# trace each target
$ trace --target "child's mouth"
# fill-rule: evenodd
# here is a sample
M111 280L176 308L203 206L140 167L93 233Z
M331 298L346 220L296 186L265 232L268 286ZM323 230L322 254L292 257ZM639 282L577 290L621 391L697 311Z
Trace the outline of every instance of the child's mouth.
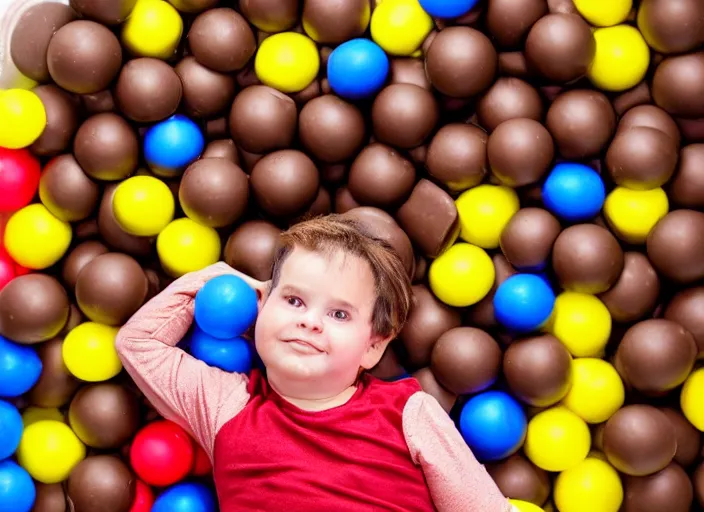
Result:
M297 351L302 353L313 354L323 353L323 351L311 343L304 340L298 339L283 340Z

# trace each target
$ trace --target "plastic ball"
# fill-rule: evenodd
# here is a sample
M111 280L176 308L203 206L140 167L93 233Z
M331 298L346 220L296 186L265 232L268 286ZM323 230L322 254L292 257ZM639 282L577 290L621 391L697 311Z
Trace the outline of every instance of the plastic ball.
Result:
M201 155L205 146L205 139L197 124L182 114L176 114L154 125L147 130L144 136L144 156L148 166L157 175L171 177L180 173ZM154 0L140 0L144 1L156 1Z
M587 422L593 424L605 422L624 404L625 396L625 389L622 379L614 367L605 360L594 358L578 358L572 360L572 384L570 390L563 400L563 405Z
M135 486L135 496L129 512L151 512L155 499L154 494L150 486L149 486L137 478Z
M633 5L632 0L573 0L573 4L581 16L585 18L591 25L598 27L608 27L620 24L626 21Z
M419 49L426 38L430 33L434 26L431 16L425 12L417 0L385 0L381 3L378 3L371 16L370 29L372 39L385 51L389 54L397 56L411 56Z
M37 481L47 484L60 483L67 479L72 469L86 457L86 447L65 423L49 420L44 420L29 425L25 429L17 451L17 458L20 465Z
M40 162L27 149L9 149L0 147L0 213L7 212L13 212L26 206L31 202L37 191L41 173Z
M457 18L466 14L478 4L478 0L419 0L421 7L431 16L435 18L448 19Z
M574 357L596 357L600 356L608 341L611 331L612 322L610 314L605 305L596 296L577 292L563 292L556 298L552 317L546 325L546 329L563 343Z
M179 277L190 272L200 270L219 261L221 250L221 243L219 235L215 229L201 225L188 218L181 218L173 221L158 234L156 246L160 262L164 270L173 277Z
M499 247L501 233L512 217L521 207L515 190L509 187L483 184L463 192L455 201L461 226L460 237L467 242L486 249L494 249Z
M114 216L121 228L131 235L148 237L157 235L173 220L175 209L175 201L170 189L163 181L151 176L133 176L118 185L113 195L112 202Z
M31 406L24 409L22 416L22 420L24 427L28 426L39 421L48 420L52 420L61 422L65 422L65 415L57 408L48 408Z
M46 111L42 102L38 95L31 91L22 89L10 89L4 91L0 90L0 120L0 147L10 149L26 148L36 141L45 129L47 121Z
M20 442L24 426L23 427L22 417L15 406L5 401L0 400L0 460L7 458L14 454Z
M501 391L492 390L484 392L473 397L464 405L460 414L459 427L461 434L477 458L482 461L496 461L507 457L517 451L523 443L526 435L527 420L521 405L510 395Z
M240 336L246 332L255 321L258 311L257 293L241 278L235 275L222 275L211 279L197 292L194 302L194 316L198 327L211 336L221 339L228 339Z
M596 44L595 56L586 74L594 86L606 91L624 91L633 87L643 80L648 69L650 61L650 50L645 40L639 31L633 26L623 24L615 26L596 29L593 33Z
M133 9L129 17L123 24L122 37L122 43L130 52L137 56L165 59L172 57L181 39L183 28L183 21L178 11L168 2L161 0L139 0Z
M336 47L328 57L327 66L327 77L332 91L339 96L351 100L357 100L371 96L378 92L384 85L389 74L390 64L386 53L375 43L368 39L358 38L346 42Z
M701 400L704 395L704 368L699 368L689 375L682 388L680 398L680 404L682 411L689 422L698 430L704 432L704 402Z
M199 444L195 443L194 445L195 449L195 459L193 467L191 471L191 475L196 476L207 476L212 474L213 468L210 459L208 455L205 451Z
M509 503L515 508L517 512L544 512L544 509L538 506L533 503L521 500L515 499L508 499Z
M194 482L184 482L175 485L165 490L156 500L151 512L214 512L217 510L215 498L211 490L202 483Z
M569 222L579 222L589 220L596 216L600 211L605 201L606 192L604 184L598 173L592 168L582 164L572 163L561 163L554 166L545 181L542 188L542 199L546 208L559 218Z
M66 335L62 348L62 356L67 369L77 378L87 382L100 382L108 380L119 374L123 367L115 347L115 341L119 328L92 322L84 322L73 329Z
M0 335L0 397L17 397L29 391L38 381L42 371L42 364L41 360L34 349L30 346L17 344L8 340L4 337Z
M15 262L29 269L39 270L47 268L55 264L64 256L70 245L72 238L72 229L69 223L59 220L41 203L33 203L14 213L10 218L5 229L4 240L6 251Z
M34 505L36 498L36 489L31 477L26 471L14 462L10 460L0 461L0 512L30 512Z
M598 458L588 457L583 461L559 474L555 482L554 491L554 501L560 512L590 512L598 510L600 512L619 512L625 493L618 472L608 463Z
M604 215L608 224L619 238L631 244L644 244L649 233L655 226L669 211L669 200L663 188L656 188L648 190L634 190L623 187L616 187L609 194L604 204Z
M254 69L258 79L264 84L285 93L294 93L304 90L317 77L320 67L320 56L315 42L307 36L294 32L282 32L267 37L260 45L255 57Z
M548 282L541 276L530 274L516 274L509 277L498 286L493 299L494 313L497 321L508 329L521 332L528 332L539 328L550 318L555 302L555 296Z
M137 476L147 484L162 487L171 485L183 479L189 474L194 462L194 449L192 440L186 431L175 423L165 420L159 420L148 424L136 434L130 448L130 462Z
M586 458L591 448L591 435L587 424L575 414L563 406L557 406L540 412L532 418L528 424L524 450L527 457L539 468L552 472L561 472L576 466Z
M210 366L219 368L223 371L237 373L249 373L252 366L252 351L250 345L247 340L241 337L230 339L214 338L196 326L190 340L190 353L196 358L204 362Z
M491 259L484 249L467 243L456 243L435 259L429 266L428 275L430 288L437 298L448 305L456 307L466 307L477 303L487 295L493 286L495 278L495 269Z
M9 256L2 251L0 251L0 290L2 290L10 281L16 277L16 271L15 264ZM2 246L0 243L0 249Z

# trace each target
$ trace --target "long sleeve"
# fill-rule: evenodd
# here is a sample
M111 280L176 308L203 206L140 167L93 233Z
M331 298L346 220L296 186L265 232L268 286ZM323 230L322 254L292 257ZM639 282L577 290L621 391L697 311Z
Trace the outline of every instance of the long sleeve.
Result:
M436 508L440 512L509 512L514 509L506 497L504 497L484 467L476 459L448 415L439 404L436 399L424 392L416 392L408 401L403 412L403 423L404 433L413 461L422 468Z
M223 371L194 358L176 346L187 332L193 320L195 293L211 278L225 274L234 274L256 283L222 262L195 273L188 274L178 279L146 304L120 329L116 341L117 350L127 372L161 415L188 430L212 458L212 454L215 436L222 425L237 414L248 403L247 376Z

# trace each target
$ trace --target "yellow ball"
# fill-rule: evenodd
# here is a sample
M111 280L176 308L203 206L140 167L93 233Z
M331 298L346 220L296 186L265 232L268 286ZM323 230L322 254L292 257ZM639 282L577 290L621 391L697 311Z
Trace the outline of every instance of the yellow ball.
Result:
M464 307L477 303L488 294L494 282L495 276L495 269L492 261L488 254L481 248L467 243L457 243L448 249L431 263L428 272L430 288L439 300L451 306Z
M704 368L699 368L690 374L683 386L680 398L680 405L683 412L688 421L698 430L704 432L704 395Z
M482 184L464 192L457 198L456 202L461 228L460 237L470 243L486 249L494 249L498 247L502 231L513 216L520 208L519 199L514 189L509 187L486 184Z
M557 296L552 315L545 328L563 343L574 357L597 357L601 354L607 343L611 332L612 320L608 310L601 300L592 295L576 292L566 291Z
M39 97L32 91L17 88L4 91L0 91L0 147L12 149L24 148L32 144L41 135L47 124L46 112L43 104Z
M560 512L618 512L621 506L624 495L623 487L618 472L609 464L598 458L589 457L575 466L560 473L555 481L554 496L555 504Z
M120 373L122 365L115 347L115 341L119 328L92 322L84 322L73 329L66 335L62 348L62 357L67 368L76 378L89 382L100 382L108 380Z
M620 24L625 22L631 10L633 4L632 0L573 0L573 3L578 12L592 25L599 27L608 27Z
M259 80L264 84L285 93L294 93L303 90L317 77L320 67L320 58L316 44L307 36L293 32L282 32L268 37L262 42L255 57L255 72Z
M532 503L526 501L514 499L508 499L509 503L519 512L544 512L544 509Z
M180 41L183 30L183 21L177 9L166 1L160 0L138 0L130 16L124 23L122 33L122 43L132 53L137 56L164 59L172 57Z
M666 193L661 187L649 190L633 190L623 187L615 187L606 199L603 210L607 222L616 235L624 241L633 244L641 244L645 242L648 235L657 223L661 219L668 213L669 203Z
M175 200L168 186L161 180L152 176L141 175L132 177L119 184L114 193L112 200L113 213L119 225L125 232L137 236L148 237L157 235L173 220L175 209Z
M597 29L593 32L596 43L595 55L588 69L588 77L595 86L605 91L623 91L633 87L643 80L648 69L650 57L649 47L640 32L631 25L618 25L611 27Z
M625 390L621 377L611 364L601 359L593 358L578 358L572 360L572 384L570 390L563 400L563 405L587 422L594 424L605 422L623 405L625 397Z
M86 448L71 429L65 423L52 420L42 420L27 426L23 432L17 452L18 463L36 480L45 484L60 483L67 479L72 469L85 458Z
M163 269L173 277L179 277L190 272L200 270L219 261L221 250L221 244L219 236L215 229L201 225L188 218L181 218L171 222L157 237L157 252Z
M560 472L574 467L585 459L590 451L591 443L591 435L587 424L578 416L563 406L556 406L539 413L530 420L528 424L524 450L527 457L538 467L551 472Z
M419 49L426 38L432 30L434 25L431 17L422 8L417 0L386 0L374 9L371 16L370 31L373 41L389 54L397 56L411 56Z
M25 409L22 416L24 427L43 420L50 420L62 422L65 422L64 415L60 412L58 408L46 408L31 406Z
M29 269L40 270L52 266L62 258L68 249L72 239L72 229L69 223L60 220L50 213L48 209L41 203L33 203L19 210L12 215L6 225L4 237L5 248L14 261Z

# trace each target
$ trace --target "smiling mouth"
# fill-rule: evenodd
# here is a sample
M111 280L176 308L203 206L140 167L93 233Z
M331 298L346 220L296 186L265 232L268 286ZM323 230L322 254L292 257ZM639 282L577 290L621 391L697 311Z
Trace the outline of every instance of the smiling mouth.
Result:
M285 343L293 344L300 347L307 349L307 351L319 353L323 353L324 351L320 349L316 346L311 343L304 340L296 339L288 339L283 341L287 342Z

